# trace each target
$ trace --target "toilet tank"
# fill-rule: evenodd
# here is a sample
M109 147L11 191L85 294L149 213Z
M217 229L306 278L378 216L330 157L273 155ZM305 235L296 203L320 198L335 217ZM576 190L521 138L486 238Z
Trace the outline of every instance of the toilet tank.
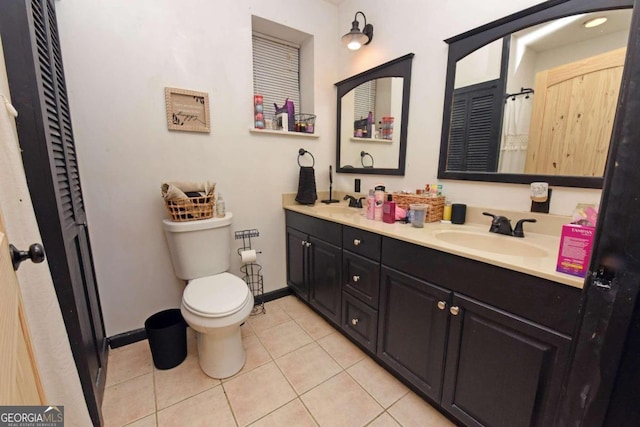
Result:
M232 214L227 212L224 218L214 218L202 220L179 222L175 222L168 220L163 220L163 226L175 274L180 279L189 280L213 275L227 271L230 266L231 232Z

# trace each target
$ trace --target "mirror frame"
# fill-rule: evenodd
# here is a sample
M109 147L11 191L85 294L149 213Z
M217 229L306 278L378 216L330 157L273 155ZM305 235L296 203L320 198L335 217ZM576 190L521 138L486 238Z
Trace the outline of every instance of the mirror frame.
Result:
M603 188L604 177L589 177L558 175L516 174L510 173L450 171L446 170L447 153L448 147L451 110L457 61L483 46L491 42L528 27L554 19L576 14L604 10L633 8L634 0L550 0L445 40L449 47L444 102L443 119L440 150L438 172L438 179L449 179L526 184L537 181L543 181L555 186L587 188Z
M338 173L367 174L392 175L405 175L407 135L409 110L410 87L411 81L411 67L414 54L410 53L403 56L358 74L336 83L337 91L336 171ZM376 79L387 77L404 77L403 84L402 114L400 122L399 157L398 168L344 168L340 166L341 136L341 100L343 96L356 87L365 82Z

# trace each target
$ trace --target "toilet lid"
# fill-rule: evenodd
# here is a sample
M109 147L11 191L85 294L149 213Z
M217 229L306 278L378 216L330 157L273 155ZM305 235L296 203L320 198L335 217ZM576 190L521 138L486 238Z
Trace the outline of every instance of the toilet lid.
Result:
M183 302L186 308L199 315L206 317L220 317L230 315L238 311L243 308L249 296L249 289L246 283L240 278L229 273L223 273L215 275L190 280L183 293Z

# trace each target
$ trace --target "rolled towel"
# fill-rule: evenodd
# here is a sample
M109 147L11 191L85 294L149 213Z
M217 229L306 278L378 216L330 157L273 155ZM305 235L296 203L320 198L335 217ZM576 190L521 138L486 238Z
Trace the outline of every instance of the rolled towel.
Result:
M170 182L166 182L162 183L161 188L163 196L166 200L171 200L183 198L187 198L185 192L200 192L204 196L209 196L214 193L216 184L209 181L203 182L191 182L174 181Z

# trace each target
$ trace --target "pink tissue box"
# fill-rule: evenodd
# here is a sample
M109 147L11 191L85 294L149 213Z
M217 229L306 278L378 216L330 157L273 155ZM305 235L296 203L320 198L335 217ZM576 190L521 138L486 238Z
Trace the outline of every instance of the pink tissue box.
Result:
M565 273L580 277L585 277L589 264L595 232L594 227L571 224L565 224L562 229L559 251L556 270L559 272Z

